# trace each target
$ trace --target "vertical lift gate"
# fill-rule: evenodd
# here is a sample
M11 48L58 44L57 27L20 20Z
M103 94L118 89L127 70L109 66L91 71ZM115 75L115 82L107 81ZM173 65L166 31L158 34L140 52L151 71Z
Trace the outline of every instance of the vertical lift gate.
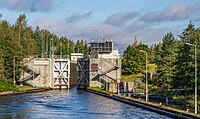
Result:
M77 61L77 89L86 89L89 85L89 79L90 69L89 65L90 67L89 59L87 58L79 58Z
M70 86L70 80L69 82L70 76L70 60L68 59L54 59L53 67L54 71L53 74L54 88L57 89L68 88L69 90Z

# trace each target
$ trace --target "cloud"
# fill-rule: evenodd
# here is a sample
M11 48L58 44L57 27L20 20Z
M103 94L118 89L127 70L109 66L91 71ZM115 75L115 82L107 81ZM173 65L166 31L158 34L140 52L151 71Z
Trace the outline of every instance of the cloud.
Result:
M138 12L134 11L135 12L121 12L110 15L104 22L104 24L106 24L114 26L120 26L124 25L134 18L138 16Z
M155 22L166 21L170 21L183 20L188 18L198 12L200 8L200 4L198 3L192 3L188 4L184 3L174 3L170 5L164 9L159 11L149 12L143 15L140 19L141 20L147 22Z
M192 20L192 21L199 22L200 22L200 17L197 17Z
M178 28L168 27L160 27L160 28L152 26L146 23L137 21L130 21L127 25L119 27L114 26L106 24L103 25L103 34L104 38L108 39L112 39L114 42L114 46L120 50L120 53L123 53L123 51L126 47L134 42L134 38L137 37L138 42L143 42L144 44L151 45L160 42L165 34L169 32L175 33L174 36L175 36L181 32L177 31ZM66 24L65 21L64 21L53 19L46 18L42 17L44 18L39 18L34 24L39 26L42 29L47 29L52 32L60 36L66 36L71 39L75 40L80 39L86 40L88 42L92 41L90 40L92 39L96 39L97 35L94 31L94 29L99 31L101 34L102 28L102 23L96 22L91 23L84 25L81 26L76 24Z
M38 12L36 11L43 12L47 12L51 10L53 6L53 0L0 0L0 7L6 8L14 11L16 10L19 11Z
M66 18L66 23L70 23L79 21L80 20L85 18L90 17L93 12L92 11L88 11L88 12L82 14L78 13L71 14L71 15Z

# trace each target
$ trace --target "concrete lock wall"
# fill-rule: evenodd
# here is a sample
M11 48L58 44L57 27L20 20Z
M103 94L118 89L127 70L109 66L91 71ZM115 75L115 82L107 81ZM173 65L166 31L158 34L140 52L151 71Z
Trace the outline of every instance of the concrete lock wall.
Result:
M72 85L72 86L77 84L77 63L75 62L70 62L70 85Z
M121 59L119 58L112 58L108 59L102 58L90 58L89 61L89 86L92 87L98 87L107 86L107 90L111 92L117 92L117 79L121 79ZM58 71L54 72L55 70L59 70L59 66L58 63L55 69L54 63L55 65L55 61L54 59L46 58L32 58L34 59L29 59L26 63L27 67L34 72L38 74L38 75L26 81L28 83L34 86L47 86L52 88L56 88L61 84L62 86L69 87L67 82L66 84L60 83L55 83L55 80L59 80L57 78L61 72ZM71 62L69 66L68 65L69 71L66 66L66 68L64 71L64 76L65 77L61 76L61 80L69 78L70 76L70 80L69 84L74 86L77 82L77 63ZM63 64L62 66L63 68L68 61L68 60L62 60ZM117 69L113 68L115 67L119 67ZM68 74L70 74L70 75L68 78Z
M50 73L51 75L50 70L50 59L48 58L33 58L35 59L27 60L29 61L24 64L25 65L27 66L30 71L31 69L31 74L29 73L31 75L33 75L33 73L35 74L39 74L37 75L32 76L32 80L30 79L26 81L29 84L33 86L46 86L51 87L51 77ZM25 78L24 76L23 78Z
M99 71L99 60L95 58L91 58L90 61L90 82L89 86L92 87L101 87L103 84L102 85L101 80L98 75Z
M45 86L53 88L59 88L57 89L64 88L69 88L70 86L70 80L69 82L70 75L70 71L71 69L70 64L70 60L68 59L60 59L42 58L35 58L29 59L31 58L25 58L24 61L24 65L26 65L27 66L29 70L21 76L21 81L33 86ZM76 84L76 73L77 75L76 67L76 63L71 63L72 65L72 76L73 74L71 81L72 85Z
M113 92L117 92L117 84L116 86L117 79L121 79L121 59L119 58L101 58L91 58L90 61L90 87L99 87L108 85L110 86L107 86L108 90L108 91ZM119 67L116 69L114 69L114 67Z

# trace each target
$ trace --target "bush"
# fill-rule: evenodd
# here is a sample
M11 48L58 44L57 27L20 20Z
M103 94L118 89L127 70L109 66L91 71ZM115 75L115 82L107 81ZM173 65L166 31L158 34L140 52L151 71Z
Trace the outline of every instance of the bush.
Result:
M17 91L17 88L9 81L3 80L5 79L0 79L0 92L7 91Z

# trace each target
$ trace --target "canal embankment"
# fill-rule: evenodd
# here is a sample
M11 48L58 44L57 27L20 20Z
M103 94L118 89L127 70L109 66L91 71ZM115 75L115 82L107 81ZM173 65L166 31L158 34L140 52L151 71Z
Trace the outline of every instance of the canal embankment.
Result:
M51 88L46 88L48 87L44 88L33 88L25 89L17 91L8 91L0 92L0 96L4 96L17 95L30 93L34 93L48 91L53 89Z
M160 103L147 102L140 99L129 97L119 95L110 93L102 90L100 90L93 88L89 88L88 91L89 92L93 93L109 98L125 103L131 105L152 111L162 114L167 115L174 118L184 118L188 119L189 118L193 118L200 119L200 115L198 114L196 115L192 113L188 112L186 111L188 110L181 110L173 108L168 106L168 107L165 106Z

